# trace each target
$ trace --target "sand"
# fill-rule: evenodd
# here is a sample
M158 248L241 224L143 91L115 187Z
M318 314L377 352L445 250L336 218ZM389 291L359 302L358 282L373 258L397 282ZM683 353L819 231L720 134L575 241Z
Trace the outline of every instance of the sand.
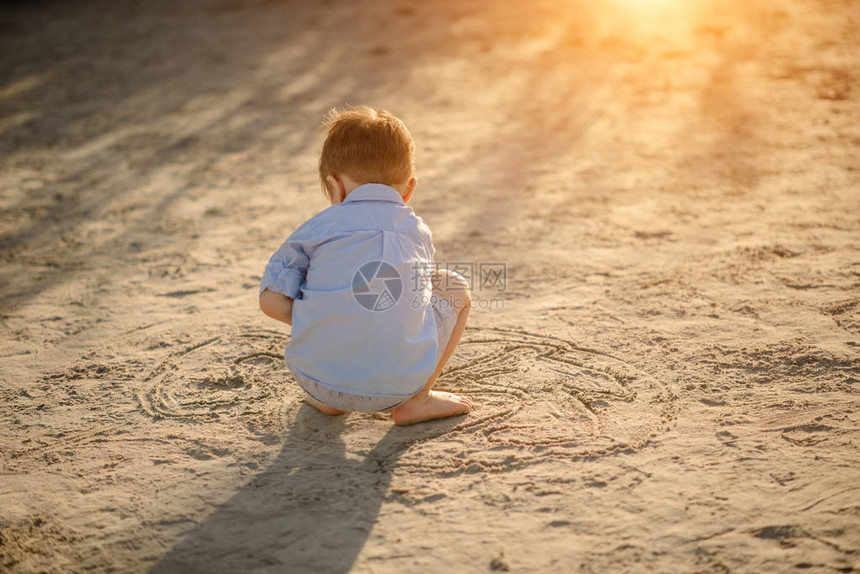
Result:
M18 2L0 11L0 562L10 572L577 572L699 572L848 571L860 567L860 176L858 5L849 1L634 0L550 2L288 2L199 0L176 2ZM419 186L412 204L433 229L440 264L474 264L475 306L462 344L438 386L470 395L477 406L469 416L402 428L373 413L326 417L303 402L281 359L290 330L259 313L256 289L268 255L292 229L325 206L314 168L322 141L318 125L328 107L348 103L387 107L405 119L417 141ZM506 271L505 282L480 281L481 264Z

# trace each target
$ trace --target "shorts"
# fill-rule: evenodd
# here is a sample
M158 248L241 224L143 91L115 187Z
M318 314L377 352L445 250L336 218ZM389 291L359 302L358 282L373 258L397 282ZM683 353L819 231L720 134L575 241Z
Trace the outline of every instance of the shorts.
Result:
M359 395L333 390L298 374L293 371L293 376L301 388L313 398L329 406L346 411L363 412L375 412L388 411L409 400L413 395L405 397L379 397ZM452 335L457 320L458 310L446 300L434 294L431 298L430 305L433 311L436 324L438 341L437 364Z

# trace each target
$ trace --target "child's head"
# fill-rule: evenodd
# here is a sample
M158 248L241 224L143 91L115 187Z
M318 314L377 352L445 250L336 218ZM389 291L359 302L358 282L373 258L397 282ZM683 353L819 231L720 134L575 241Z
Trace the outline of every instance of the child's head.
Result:
M415 147L411 136L404 123L387 111L366 106L358 106L340 110L332 109L326 117L323 126L327 133L319 163L319 173L323 190L332 203L342 200L338 195L338 183L346 179L360 185L367 183L380 183L400 188L408 183L413 176Z

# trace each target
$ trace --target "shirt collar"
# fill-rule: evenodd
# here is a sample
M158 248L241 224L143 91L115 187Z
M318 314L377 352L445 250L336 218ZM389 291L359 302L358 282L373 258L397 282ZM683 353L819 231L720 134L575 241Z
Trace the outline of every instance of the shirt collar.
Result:
M367 183L359 186L353 189L346 197L343 203L358 201L385 201L394 203L405 204L399 192L392 187L384 184L374 183Z

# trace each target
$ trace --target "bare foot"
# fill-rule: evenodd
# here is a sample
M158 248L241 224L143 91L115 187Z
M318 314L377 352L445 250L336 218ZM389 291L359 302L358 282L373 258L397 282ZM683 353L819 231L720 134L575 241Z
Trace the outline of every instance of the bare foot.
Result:
M396 425L408 425L429 420L444 418L468 413L471 409L472 403L471 399L448 392L432 390L428 393L420 393L405 403L393 409L391 414Z
M337 415L342 414L346 411L329 406L321 402L306 394L305 399L308 403L315 407L322 412L327 415Z

